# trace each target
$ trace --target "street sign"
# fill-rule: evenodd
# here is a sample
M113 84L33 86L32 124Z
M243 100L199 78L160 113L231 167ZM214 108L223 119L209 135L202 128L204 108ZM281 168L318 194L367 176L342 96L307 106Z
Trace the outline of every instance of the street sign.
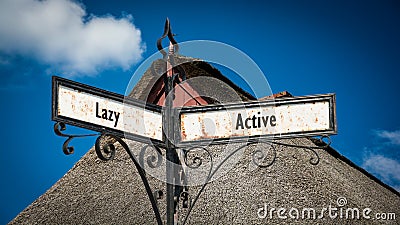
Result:
M215 105L174 108L175 118L175 127L176 131L172 140L176 146L181 147L190 145L213 144L232 142L255 141L260 138L275 139L337 134L335 107L335 94L330 94L309 96L285 98L263 101L256 101ZM96 131L110 133L122 138L126 138L143 142L150 142L163 144L163 107L128 98L121 95L58 77L53 77L53 107L52 120Z
M335 110L335 94L327 94L325 95L319 95L299 97L277 99L266 101L259 101L218 105L198 106L181 108L176 110L177 118L179 118L179 130L176 140L176 145L181 146L205 143L210 144L216 144L236 141L243 142L244 139L253 140L264 138L274 139L324 135L337 133Z
M150 104L134 99L129 99L121 95L79 83L58 77L53 77L53 97L52 120L92 130L102 132L103 131L124 138L146 142L152 141L161 143L163 139L162 130L162 107Z

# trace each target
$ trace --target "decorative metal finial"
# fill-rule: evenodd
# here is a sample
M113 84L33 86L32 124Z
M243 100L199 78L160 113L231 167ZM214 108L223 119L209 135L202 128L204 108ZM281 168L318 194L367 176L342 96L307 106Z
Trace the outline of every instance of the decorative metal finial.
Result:
M167 54L164 50L162 46L162 40L166 37L168 36L168 38L174 47L175 48L174 52L178 52L179 48L178 44L174 38L174 33L173 35L169 19L167 17L166 20L164 27L164 32L162 36L157 40L157 47L159 51L160 51L164 58L168 57L167 56Z

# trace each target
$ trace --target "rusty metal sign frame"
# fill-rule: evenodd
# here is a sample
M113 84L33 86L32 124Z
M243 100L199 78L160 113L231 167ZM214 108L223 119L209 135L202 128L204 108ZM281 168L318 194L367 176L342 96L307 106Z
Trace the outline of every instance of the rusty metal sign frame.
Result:
M336 95L332 93L331 94L309 95L308 96L292 97L262 101L253 101L237 103L231 103L220 105L216 105L196 106L176 108L174 109L174 113L178 126L176 126L175 139L177 147L184 147L222 144L231 143L241 143L244 141L251 143L262 141L269 141L278 139L282 139L304 137L311 137L337 134L336 109ZM290 132L282 134L263 135L245 136L237 136L226 138L219 138L215 139L213 138L190 141L181 141L181 115L184 114L206 112L235 109L246 109L258 107L267 107L308 103L313 103L316 102L329 102L329 129L325 130Z
M135 99L127 97L123 95L108 91L91 86L73 81L63 78L56 76L52 76L52 120L57 122L79 127L99 132L106 133L113 135L120 138L126 138L132 140L138 141L143 143L156 144L161 147L164 146L164 141L155 139L135 134L129 133L119 130L102 126L81 120L70 118L58 114L59 86L73 89L79 92L83 92L89 94L103 98L113 100L117 102L134 106L138 107L162 114L163 110L161 106L151 104Z

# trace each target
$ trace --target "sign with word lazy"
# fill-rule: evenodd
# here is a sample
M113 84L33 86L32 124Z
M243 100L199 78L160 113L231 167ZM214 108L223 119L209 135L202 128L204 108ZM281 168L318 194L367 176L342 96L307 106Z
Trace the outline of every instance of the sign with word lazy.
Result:
M135 140L148 142L147 140L162 142L163 138L162 131L162 107L150 104L134 99L130 99L118 94L82 84L58 77L53 77L53 120L64 123L97 131L106 131L123 138L125 137Z

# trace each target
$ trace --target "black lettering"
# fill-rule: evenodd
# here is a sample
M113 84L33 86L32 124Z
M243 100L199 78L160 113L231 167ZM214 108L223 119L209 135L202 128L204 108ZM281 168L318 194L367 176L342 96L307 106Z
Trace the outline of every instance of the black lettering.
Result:
M273 114L270 118L270 125L272 126L276 126L276 118Z
M99 114L99 104L100 103L96 102L96 116L97 118L101 118L101 116Z
M109 120L112 121L113 121L112 117L113 115L113 111L112 110L108 110L109 112Z
M257 119L255 115L254 114L252 118L253 124L253 128L257 128L256 123L256 119Z
M239 128L240 125L242 130L243 128L244 130L243 122L242 118L241 113L238 113L237 121L236 126L236 130L240 129Z
M269 116L264 116L266 117L262 117L263 123L265 128L266 126L267 128L268 122L268 120Z
M274 115L267 116L263 116L262 117L261 112L257 112L257 115L252 115L254 116L246 118L243 120L241 113L238 113L238 115L236 125L236 130L241 129L245 129L258 128L271 126L273 127L277 125L276 120L277 122L276 116Z
M116 118L114 126L115 128L117 125L120 114L118 111L118 113L114 111L115 118Z
M100 109L99 105L99 102L96 102L96 117L111 121L115 121L114 125L115 128L117 126L120 115L120 113L112 110L102 109ZM100 110L101 110L101 116L100 114ZM115 120L114 119L115 117Z
M107 120L108 116L107 118L107 109L102 109L102 114L103 112L102 117L102 118Z
M245 126L248 130L249 129L251 128L251 124L249 127L248 122L252 119L250 118L246 118L245 121Z

